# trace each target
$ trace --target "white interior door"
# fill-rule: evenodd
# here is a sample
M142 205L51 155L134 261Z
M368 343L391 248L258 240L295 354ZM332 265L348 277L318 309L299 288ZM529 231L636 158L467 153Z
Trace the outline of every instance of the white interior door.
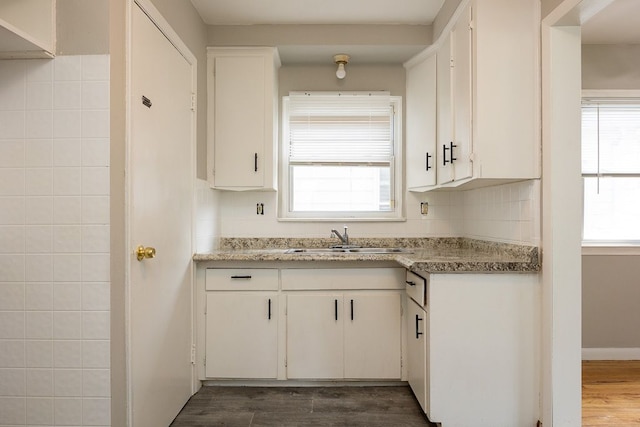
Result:
M192 66L135 3L132 7L131 84L130 94L131 116L128 171L128 225L131 254L129 261L129 335L128 340L130 425L137 427L167 427L191 395L192 367L191 363L192 327L192 260L193 146L191 101L192 85ZM156 258L137 261L134 251L140 245L156 248Z

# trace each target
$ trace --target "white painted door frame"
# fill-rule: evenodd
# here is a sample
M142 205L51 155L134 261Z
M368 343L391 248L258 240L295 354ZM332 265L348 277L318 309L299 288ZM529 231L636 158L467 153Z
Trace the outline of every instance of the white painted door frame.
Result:
M541 411L541 419L545 427L557 426L568 427L581 426L581 269L582 209L581 146L581 23L609 4L613 0L564 0L542 20L542 132L543 161L542 184L542 275L543 281Z
M195 56L172 28L153 4L151 0L127 0L126 11L126 98L126 143L125 152L127 157L125 161L126 171L130 171L133 166L129 154L131 149L133 124L131 119L132 115L132 35L133 8L140 7L149 18L184 58L191 67L191 90L192 94L197 94L197 60ZM131 264L133 257L129 254L126 258L125 275L125 323L126 395L126 412L127 426L132 426L133 420L131 359ZM131 192L131 177L130 173L125 173L125 237L124 242L128 246L131 239L131 225L129 221L132 203L129 199ZM191 124L191 135L190 146L191 154L190 167L192 178L192 194L195 195L196 142L197 134L197 121L195 111ZM195 343L194 308L194 294L193 287L194 273L192 267L191 276L191 330L185 332L191 334L191 344ZM191 219L191 254L194 250L195 240L195 198L192 198ZM195 371L195 364L191 371L191 389L192 393L196 392L198 383Z

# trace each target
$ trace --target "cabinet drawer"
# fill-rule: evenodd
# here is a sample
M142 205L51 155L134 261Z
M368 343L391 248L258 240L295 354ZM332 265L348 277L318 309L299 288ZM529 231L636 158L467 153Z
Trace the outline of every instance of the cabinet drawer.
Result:
M205 288L207 291L214 290L278 290L278 269L228 269L206 269Z
M340 268L336 269L285 269L281 270L282 290L341 290L346 289L351 290L374 289L402 289L403 285L402 281L404 274L402 268Z
M427 305L426 294L427 279L424 278L407 270L406 275L406 291L408 296L421 306L423 307Z

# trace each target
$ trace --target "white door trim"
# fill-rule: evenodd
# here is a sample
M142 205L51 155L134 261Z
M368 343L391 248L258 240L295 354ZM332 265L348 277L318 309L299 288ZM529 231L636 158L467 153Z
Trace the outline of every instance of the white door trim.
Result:
M132 136L132 92L132 46L133 28L132 24L133 8L138 6L143 11L169 41L184 58L191 67L191 91L193 95L197 94L197 58L182 40L150 0L126 0L126 90L125 101L126 105L125 132L125 176L124 180L125 202L125 208L124 241L128 251L131 252L128 247L131 240L131 229L129 221L132 206L130 172L132 167L130 155ZM126 426L132 426L133 418L132 392L131 355L131 269L131 261L132 257L127 255L125 269L125 335L126 403ZM197 113L192 114L190 147L191 153L190 171L193 178L191 186L191 194L195 195L196 146L197 136ZM194 253L195 237L195 196L192 201L191 236L191 252ZM191 372L192 393L197 390L197 379L194 365ZM191 284L191 310L194 314L194 292L193 288L194 270L192 265ZM195 323L192 315L191 328L192 346L195 341Z

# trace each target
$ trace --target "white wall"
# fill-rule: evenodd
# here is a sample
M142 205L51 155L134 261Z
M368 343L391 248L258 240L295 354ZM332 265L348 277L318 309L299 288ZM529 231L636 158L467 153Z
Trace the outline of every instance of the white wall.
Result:
M109 55L90 56L61 56L53 60L0 61L0 425L110 425L110 356L109 192Z

